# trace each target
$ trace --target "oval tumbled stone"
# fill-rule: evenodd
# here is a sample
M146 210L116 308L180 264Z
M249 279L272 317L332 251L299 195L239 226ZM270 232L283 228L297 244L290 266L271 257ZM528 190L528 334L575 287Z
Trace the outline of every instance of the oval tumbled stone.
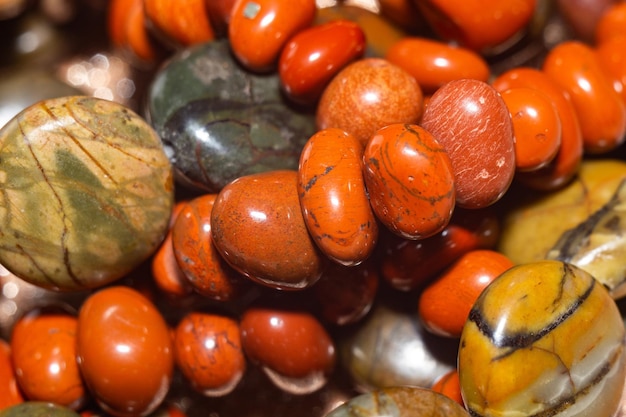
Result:
M39 286L57 290L74 290L99 287L122 277L148 258L158 246L166 232L173 203L173 185L171 165L154 130L139 116L120 104L92 97L70 96L40 102L27 108L6 124L0 132L0 263L20 278Z

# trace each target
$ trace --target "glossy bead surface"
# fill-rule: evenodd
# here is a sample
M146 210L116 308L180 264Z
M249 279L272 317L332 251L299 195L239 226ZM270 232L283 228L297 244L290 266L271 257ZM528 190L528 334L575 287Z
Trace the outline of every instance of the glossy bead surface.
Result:
M540 414L564 416L584 415L595 416L613 416L618 408L626 374L624 342L624 324L618 309L606 290L590 275L578 268L558 261L540 261L513 267L503 274L484 291L472 309L460 341L459 362L460 381L464 400L472 415L493 415L512 416L521 413L532 415Z
M515 159L516 169L522 171L532 171L543 167L553 160L559 150L561 142L561 123L556 108L549 98L539 91L529 88L513 88L501 92L502 97L506 104L511 116L515 138Z
M464 407L464 404L461 392L460 381L458 371L454 369L445 374L435 382L431 388L433 391L438 392L444 395L453 400L459 404Z
M172 228L172 246L174 256L187 281L196 292L211 299L225 301L232 300L240 296L244 288L243 277L232 269L219 254L213 243L211 235L211 214L216 197L216 194L204 194L187 202L181 210Z
M626 5L622 2L615 2L606 7L606 8L597 22L594 32L594 40L597 46L605 42L613 38L622 37L626 35Z
M453 0L417 0L416 2L420 10L438 35L448 41L455 41L463 46L480 51L496 50L503 45L508 45L521 38L526 31L526 27L530 22L536 7L536 0L501 0L485 3L478 0L465 1Z
M47 312L34 310L28 313L15 324L11 338L11 348L13 364L20 389L29 400L53 402L77 410L84 402L86 398L86 391L82 381L76 358L76 340L77 318L64 312Z
M450 223L439 233L431 237L416 241L389 235L381 240L381 256L380 263L381 277L394 288L403 291L409 291L423 287L439 273L464 254L472 250L493 248L498 240L500 227L495 213L490 210L470 210L456 209Z
M234 54L245 67L253 71L267 71L275 68L282 49L290 38L303 29L311 25L315 17L316 7L315 0L299 0L288 2L280 0L242 0L235 3L231 14L228 32L228 38Z
M369 139L363 157L364 166L363 174L370 197L371 205L378 219L393 232L408 239L422 239L442 231L449 222L455 205L455 181L451 162L445 149L430 132L417 125L401 124L391 124L380 129Z
M341 358L340 362L350 376L356 389L362 392L392 386L408 385L428 388L443 375L454 368L458 346L458 340L441 338L430 333L422 326L414 311L404 310L399 300L393 300L393 307L383 303L376 304L364 320L351 332L346 332L339 340Z
M183 271L180 267L175 257L172 242L172 236L170 231L166 236L160 247L155 253L151 262L151 271L155 283L160 290L172 297L182 297L190 294L192 290Z
M591 153L603 153L617 148L624 140L626 136L626 105L615 91L610 82L602 70L597 57L592 48L579 41L567 41L559 44L549 52L543 63L542 70L569 93L580 123L585 151Z
M433 135L446 151L450 158L454 174L456 190L456 203L465 208L481 208L491 205L500 199L511 184L515 170L515 157L513 127L507 107L498 92L487 83L477 80L464 79L452 81L437 90L432 96L422 118L421 125Z
M173 373L174 363L170 330L161 314L149 300L136 290L129 287L113 286L98 291L90 295L81 306L78 318L77 347L77 360L86 385L100 406L107 412L117 416L144 416L155 410L161 403L169 390Z
M174 56L156 73L148 92L147 114L150 122L162 139L174 165L177 178L180 182L208 192L215 193L232 180L244 175L276 169L297 169L301 149L315 130L314 115L298 111L288 106L281 94L278 74L259 75L244 70L233 58L226 41L218 40L183 50Z
M289 98L298 103L311 104L316 102L331 79L344 67L364 54L366 41L364 32L357 23L344 19L340 19L305 29L293 36L285 46L280 56L278 69L282 87Z
M22 403L24 400L23 396L18 386L15 372L12 361L10 344L2 339L0 339L0 394L0 411L11 406Z
M327 417L390 417L413 416L452 417L468 417L469 415L465 409L449 398L441 394L428 389L413 387L388 387L357 396L333 410Z
M176 327L174 338L174 353L177 366L195 389L205 395L210 396L221 396L230 393L237 385L243 376L246 368L246 362L241 345L239 324L229 317L213 314L191 312L185 315Z
M243 314L240 322L242 345L247 356L255 363L260 365L273 382L287 390L298 391L299 381L302 381L302 393L311 392L320 388L326 383L327 379L334 369L336 357L336 353L334 343L329 334L315 317L306 311L250 307ZM290 382L295 386L289 387Z
M511 88L532 88L540 91L550 99L555 106L561 123L561 143L557 155L547 166L531 172L517 173L516 179L533 188L547 191L556 189L563 186L572 179L578 170L582 159L583 149L583 140L580 125L576 111L566 91L546 74L542 71L532 67L519 67L507 71L501 74L493 80L492 85L497 91L502 92Z
M145 17L144 0L114 0L108 3L108 11L107 26L109 38L115 46L131 54L145 64L151 64L156 62L158 55L156 46L149 34L144 22Z
M454 80L468 78L487 82L490 75L490 69L484 58L474 51L463 47L453 46L441 41L420 37L405 37L391 46L385 56L388 61L404 69L415 78L425 94L431 94L446 83Z
M466 253L457 260L421 292L418 303L418 313L426 329L435 334L446 337L460 337L463 327L476 300L484 289L501 274L514 265L512 261L505 256L493 250L475 250Z
M306 227L299 202L297 187L297 171L281 170L241 177L224 187L217 197L211 213L211 234L213 241L219 252L230 265L254 281L272 287L286 289L302 289L312 285L319 279L323 269L323 259L311 237Z
M604 72L610 80L613 88L621 97L622 102L626 104L626 28L624 36L614 37L602 42L596 46L595 51L598 58L599 64Z
M378 224L371 207L363 177L363 144L353 136L339 129L329 128L317 132L311 137L302 150L298 172L298 195L305 223L316 244L325 255L343 265L355 265L361 263L371 255L378 237Z
M2 167L0 211L3 233L0 239L0 262L14 274L32 283L48 288L71 290L97 287L118 279L136 267L155 251L165 235L173 202L172 170L159 138L147 123L132 111L114 102L88 97L71 96L40 102L26 109L4 126L0 132Z
M182 2L175 0L144 0L145 19L147 19L157 36L171 44L184 46L211 41L215 39L215 34L207 10L204 0L189 0Z
M324 91L317 106L316 123L319 130L330 128L339 128L355 136L365 145L369 139L378 129L393 123L416 124L423 113L423 97L421 89L414 78L404 70L381 58L366 58L348 65L334 77Z

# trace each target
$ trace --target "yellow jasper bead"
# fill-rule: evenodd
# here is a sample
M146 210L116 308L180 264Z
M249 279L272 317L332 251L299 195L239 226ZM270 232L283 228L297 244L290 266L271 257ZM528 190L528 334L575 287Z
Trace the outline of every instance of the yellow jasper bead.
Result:
M605 288L586 272L568 263L546 260L515 266L501 275L485 289L474 305L461 335L458 362L463 399L472 416L516 417L520 416L591 416L596 417L613 416L618 408L626 374L624 341L625 335L624 324L616 305Z

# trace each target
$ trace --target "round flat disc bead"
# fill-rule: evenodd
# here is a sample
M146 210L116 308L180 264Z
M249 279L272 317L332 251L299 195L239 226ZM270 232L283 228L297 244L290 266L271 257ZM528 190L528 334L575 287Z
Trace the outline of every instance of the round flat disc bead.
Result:
M72 290L98 287L120 278L146 260L158 247L166 233L173 204L173 182L171 166L157 134L142 118L122 105L109 101L90 97L70 96L40 102L24 110L0 130L0 158L3 162L0 172L0 220L4 228L0 240L0 262L14 274L31 283L51 289Z
M619 407L626 374L626 356L624 346L624 324L618 309L605 288L590 275L575 266L557 261L538 261L513 267L504 273L483 292L473 307L461 337L458 361L462 394L467 407L474 416L550 415L555 416L613 416Z
M455 183L452 165L446 151L429 132L417 125L403 124L392 124L378 130L368 141L363 157L364 166L363 173L373 210L379 220L393 232L407 239L422 239L433 235L443 230L450 221L455 204Z

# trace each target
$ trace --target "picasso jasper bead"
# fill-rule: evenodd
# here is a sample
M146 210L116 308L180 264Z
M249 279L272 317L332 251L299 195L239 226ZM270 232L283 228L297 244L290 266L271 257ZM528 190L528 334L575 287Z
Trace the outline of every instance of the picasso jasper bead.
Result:
M173 201L173 184L170 163L154 130L140 117L122 105L101 99L77 96L69 96L40 102L24 110L4 126L0 132L0 263L17 276L31 283L47 288L61 290L74 290L101 286L120 278L135 268L155 251L166 233Z
M624 325L618 309L606 290L589 274L570 264L558 261L546 260L516 266L503 273L482 293L471 311L461 337L458 361L462 394L466 405L472 416L582 416L605 417L613 416L618 408L626 374L624 342Z
M301 150L308 139L315 132L314 115L290 108L282 95L278 74L260 75L246 71L234 59L226 41L214 41L184 50L173 57L155 76L148 93L147 117L164 142L180 182L210 192L217 192L231 181L244 175L278 169L297 169Z
M463 407L443 394L427 389L415 387L402 387L385 388L357 396L333 410L327 417L395 417L410 416L449 417L468 417L469 415Z

